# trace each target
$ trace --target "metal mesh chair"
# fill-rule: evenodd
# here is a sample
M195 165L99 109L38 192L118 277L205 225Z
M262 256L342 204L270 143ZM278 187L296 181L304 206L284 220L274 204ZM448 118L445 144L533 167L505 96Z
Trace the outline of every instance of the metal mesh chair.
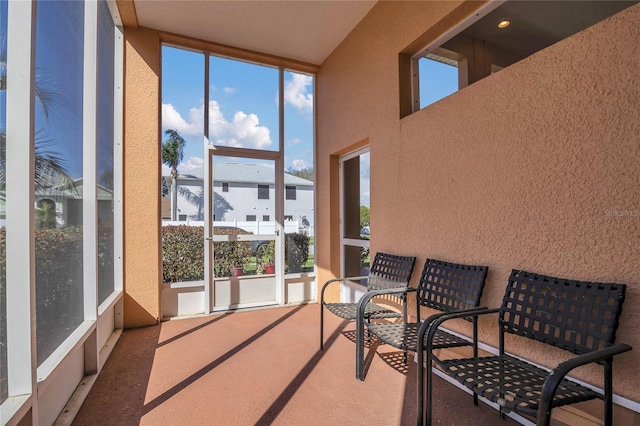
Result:
M409 283L415 262L416 257L401 256L378 252L375 257L367 276L346 277L329 280L323 286L321 290L320 331L320 348L324 350L323 325L325 308L330 312L344 319L351 320L356 320L357 303L329 303L324 301L325 290L332 284L347 281L366 280L367 292L386 289L406 288ZM374 318L406 317L406 309L401 313L387 306L371 303L363 316L367 320Z
M424 307L446 313L479 306L488 268L484 266L457 264L428 258L425 263L417 289L385 290L371 293L362 297L359 304L359 311L361 316L366 314L371 298L381 294L406 294L412 291L417 291L416 315L417 322L408 323L404 317L402 323L379 322L371 323L357 322L357 327L366 327L369 333L374 335L383 342L404 351L405 363L407 351L418 351L418 332L423 322L421 318L421 308ZM476 340L470 341L441 330L437 330L437 348L454 347L472 345ZM356 356L356 375L358 379L364 380L364 339L363 332L359 330L356 334L357 343ZM477 323L473 322L474 337L477 333Z
M465 312L444 315L420 331L420 337L424 336L426 360L425 366L430 366L432 360L446 373L477 394L499 405L501 412L514 412L537 419L537 425L549 425L552 408L598 398L605 401L604 415L605 425L612 425L612 364L614 356L632 349L628 344L614 344L626 287L622 284L585 282L556 278L513 269L503 299L501 308L472 312L476 316L498 312L499 338L499 354L494 356L439 360L432 352L437 327L445 321L470 314ZM507 354L505 350L505 333L511 333L558 347L578 355L560 364L552 371ZM604 394L565 378L573 368L593 362L602 364L604 374ZM426 379L426 423L431 424L431 381ZM422 424L423 394L419 388L418 424ZM424 367L419 356L419 370ZM424 372L418 371L419 378ZM423 387L419 379L418 387Z

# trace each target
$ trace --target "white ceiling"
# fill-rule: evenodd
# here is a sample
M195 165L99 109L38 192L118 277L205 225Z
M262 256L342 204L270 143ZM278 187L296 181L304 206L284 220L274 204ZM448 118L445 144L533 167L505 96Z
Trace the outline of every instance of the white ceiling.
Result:
M216 1L171 0L134 0L138 24L141 26L258 52L318 65L322 64L329 55L353 29L375 4L377 0L314 0L310 1L294 0L271 0L249 1L232 0Z

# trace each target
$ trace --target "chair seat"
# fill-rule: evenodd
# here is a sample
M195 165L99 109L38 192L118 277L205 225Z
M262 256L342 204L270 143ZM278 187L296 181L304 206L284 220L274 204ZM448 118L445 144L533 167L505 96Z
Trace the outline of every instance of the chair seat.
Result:
M357 303L326 303L325 306L327 310L339 317L349 320L355 320L357 315ZM368 318L374 318L378 319L385 318L392 318L401 317L401 313L377 304L370 304L366 306L365 315Z
M417 349L417 344L418 334L422 323L372 323L367 325L369 331L385 343L397 348L415 352ZM434 338L434 349L448 347L457 347L471 345L471 342L446 332L438 329Z
M435 359L436 363L444 369L459 382L476 393L504 407L506 412L513 411L523 414L533 415L537 412L542 386L550 372L508 355L498 356L445 360ZM602 397L599 394L575 382L565 379L561 383L557 390L552 403L552 408ZM501 372L507 372L506 376Z

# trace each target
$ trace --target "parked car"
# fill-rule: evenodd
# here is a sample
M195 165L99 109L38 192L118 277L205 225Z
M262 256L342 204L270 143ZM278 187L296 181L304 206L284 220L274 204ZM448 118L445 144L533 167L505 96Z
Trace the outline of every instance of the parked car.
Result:
M255 257L258 253L262 254L265 250L269 243L269 240L255 240L251 241L252 247L252 253ZM252 233L240 228L229 226L218 226L213 229L220 230L225 230L219 233L223 234L230 233L244 235L252 235Z

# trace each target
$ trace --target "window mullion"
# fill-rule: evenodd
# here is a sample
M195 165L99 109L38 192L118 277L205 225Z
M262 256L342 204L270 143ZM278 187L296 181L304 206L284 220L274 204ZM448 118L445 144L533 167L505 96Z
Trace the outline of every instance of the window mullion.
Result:
M16 421L31 408L33 423L38 425L36 389L36 369L37 365L35 315L34 194L34 103L33 90L35 83L35 2L9 2L8 8L6 118L6 249L6 256L7 345L9 398L21 395L31 395L30 403L22 405L12 413L2 409L1 423L9 422L12 415Z

